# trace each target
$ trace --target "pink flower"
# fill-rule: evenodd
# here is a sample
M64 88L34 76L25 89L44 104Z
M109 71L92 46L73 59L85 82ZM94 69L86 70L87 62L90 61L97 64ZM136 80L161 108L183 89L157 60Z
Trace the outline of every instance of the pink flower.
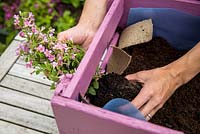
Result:
M46 36L45 35L43 39L45 43L48 43L48 40Z
M55 56L54 55L50 55L48 58L51 62L55 60Z
M14 20L14 25L17 26L19 26L20 21L17 19Z
M31 59L30 61L26 63L26 68L31 68L32 67L32 63L33 63Z
M52 62L54 59L55 61L55 56L50 53L53 51L49 50L46 49L44 53L47 58Z
M19 46L20 50L26 53L30 52L29 51L29 48L27 43L24 43Z
M67 48L66 44L58 43L53 47L53 49L62 50L60 51L67 50Z
M19 34L20 36L24 38L25 37L25 33L21 31Z
M52 64L54 68L59 65L58 64L57 62L52 62L54 63L50 63Z
M26 20L24 22L24 26L27 27L32 27L32 25L30 21Z
M20 45L16 50L17 51L15 51L17 56L19 56L21 51Z
M49 37L52 37L54 35L55 29L51 29L49 32Z
M46 57L50 57L52 51L51 50L47 50L47 48L44 53Z
M35 26L34 25L31 29L33 33L37 34L38 32Z
M74 60L75 60L76 56L75 54L72 54L71 59Z
M62 65L63 63L63 57L62 56L58 56L58 65Z
M63 81L67 79L71 79L73 76L73 74L64 74L60 76L60 80Z
M45 52L45 47L43 45L39 45L36 49L37 50L40 52Z
M19 20L19 15L15 15L12 17L16 20Z

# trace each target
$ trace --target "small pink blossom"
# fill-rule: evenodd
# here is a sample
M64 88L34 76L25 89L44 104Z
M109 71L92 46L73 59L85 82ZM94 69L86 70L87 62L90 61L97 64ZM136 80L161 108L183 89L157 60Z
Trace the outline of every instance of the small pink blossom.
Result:
M46 57L50 57L52 51L51 50L47 50L47 48L44 53Z
M72 54L71 59L74 60L75 60L76 56L75 54Z
M37 34L38 32L35 26L34 25L31 29L33 33Z
M52 63L53 67L54 68L58 66L58 63L56 62L54 62Z
M45 43L48 43L48 40L46 36L45 35L43 39Z
M66 44L58 43L52 48L54 49L61 50L62 51L67 49L67 48Z
M26 68L31 68L32 67L32 63L33 63L31 59L30 61L26 63Z
M24 43L19 46L21 50L22 51L26 53L27 53L29 52L29 48L27 43Z
M50 53L53 51L49 50L46 49L44 53L47 58L52 62L54 59L55 61L55 56Z
M73 74L64 74L60 76L60 80L63 81L67 79L71 79L73 76Z
M31 32L26 33L30 36L32 36L34 34Z
M17 20L19 20L19 15L14 15L13 18Z
M15 51L17 56L19 56L21 51L20 45L16 50L17 51Z
M40 52L44 52L45 51L45 47L44 46L40 44L36 49L37 50Z
M63 57L62 56L58 56L58 65L62 65L63 63Z
M19 34L22 38L25 38L25 33L21 31Z
M50 55L48 58L51 62L55 60L55 56L54 55Z
M24 26L27 27L32 27L33 25L32 26L31 21L27 20L24 21Z

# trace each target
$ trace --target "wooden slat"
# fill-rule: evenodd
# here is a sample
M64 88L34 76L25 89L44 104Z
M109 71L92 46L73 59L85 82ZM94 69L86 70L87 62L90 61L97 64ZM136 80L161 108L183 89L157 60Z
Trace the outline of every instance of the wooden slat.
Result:
M51 85L52 82L48 80L45 76L41 74L37 75L35 73L31 74L31 73L35 70L31 68L27 68L23 65L15 64L13 66L8 73L8 74L19 77L33 81L41 83L48 85Z
M19 107L33 111L46 115L53 117L52 109L51 108L50 101L36 97L26 94L16 91L8 89L1 87L0 88L0 102L2 102Z
M0 120L0 134L45 134L37 131L36 131L26 128L20 126L10 123L3 121Z
M17 61L16 62L17 64L24 65L26 64L24 60L23 61L23 57L19 57Z
M16 50L20 42L21 41L17 41L13 40L12 42L2 55L1 54L0 61L0 81L1 81L3 77L4 77L11 67L16 60L17 60L18 56L16 56L15 50Z
M21 79L21 78L9 75L6 75L2 81L1 80L0 85L10 88L23 92L36 96L47 99L51 100L50 99L52 98L53 94L54 91L50 90L50 86L45 85L35 82L24 79Z
M0 104L0 120L4 120L9 122L13 122L13 123L28 127L29 128L40 131L53 134L58 134L58 132L55 120L52 118L45 116L43 116L39 114L28 111L18 108L14 107L1 103Z

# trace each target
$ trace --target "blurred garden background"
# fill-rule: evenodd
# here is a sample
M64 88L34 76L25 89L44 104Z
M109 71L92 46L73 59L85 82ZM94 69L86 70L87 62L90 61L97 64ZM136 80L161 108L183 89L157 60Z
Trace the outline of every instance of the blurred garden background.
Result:
M36 21L37 26L53 27L56 31L56 33L58 33L64 30L68 29L73 26L78 22L84 2L84 0L0 0L0 55L2 54L19 31L18 30L14 28L13 21L13 15L18 13L20 11L32 12L35 15Z

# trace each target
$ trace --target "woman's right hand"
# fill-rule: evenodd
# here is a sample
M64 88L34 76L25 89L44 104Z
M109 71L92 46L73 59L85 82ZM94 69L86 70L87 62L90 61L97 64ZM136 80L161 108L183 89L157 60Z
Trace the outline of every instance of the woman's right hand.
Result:
M63 41L67 40L72 39L74 43L79 44L86 50L87 50L90 44L91 43L96 32L96 30L89 28L88 27L84 25L79 24L65 31L59 33L58 35L58 39L59 41Z

